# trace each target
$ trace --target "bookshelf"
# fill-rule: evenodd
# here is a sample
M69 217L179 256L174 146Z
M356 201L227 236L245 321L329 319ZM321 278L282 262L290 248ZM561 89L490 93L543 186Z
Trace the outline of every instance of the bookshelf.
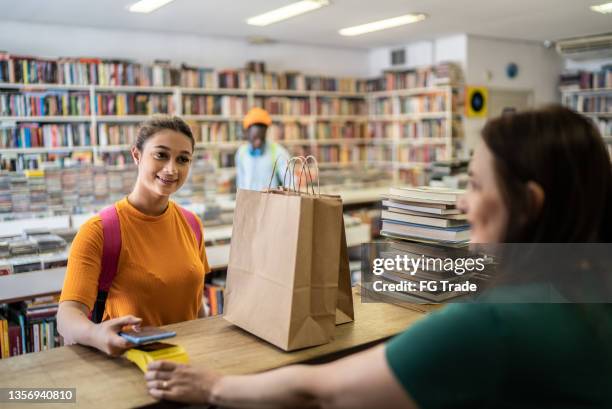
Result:
M589 71L581 70L564 72L560 78L560 90L562 97L562 104L592 119L599 130L607 147L612 160L612 65L608 64L601 67L601 69L596 71Z
M242 117L251 107L262 106L272 114L273 123L269 131L269 138L284 144L292 154L315 154L326 167L346 167L353 163L368 167L384 164L396 181L422 184L423 173L406 177L404 170L418 168L423 162L454 157L453 138L460 136L452 125L457 109L454 96L459 88L438 84L461 83L452 64L387 73L376 79L337 78L304 75L296 72L271 73L243 70L219 70L181 65L178 69L165 62L147 66L128 61L70 58L51 60L0 53L0 155L19 158L31 153L42 155L41 160L49 159L49 153L91 152L91 156L79 158L103 164L127 158L127 152L134 138L137 124L153 113L168 113L182 116L193 126L198 150L208 151L207 156L217 163L217 168L232 170L234 153L243 138ZM27 99L24 109L12 109L11 99ZM59 115L54 115L58 109L38 115L37 107L60 106ZM58 99L53 106L47 99ZM38 140L32 140L32 134L38 135Z

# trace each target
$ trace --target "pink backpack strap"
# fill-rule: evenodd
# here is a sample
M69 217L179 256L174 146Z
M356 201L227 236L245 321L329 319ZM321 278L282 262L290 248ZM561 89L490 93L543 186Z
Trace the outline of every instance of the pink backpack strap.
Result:
M194 233L198 243L198 246L200 246L202 242L202 233L199 222L194 214L186 209L182 207L177 205L183 215L187 221Z
M106 301L110 287L117 272L118 263L121 249L121 236L119 219L116 207L113 205L104 209L99 213L102 221L103 235L103 249L101 263L101 270L98 283L98 289L96 301L90 317L93 322L100 323L104 314Z
M108 291L116 274L122 244L119 219L116 207L114 205L101 210L100 215L102 220L104 244L103 247L102 266L98 289Z

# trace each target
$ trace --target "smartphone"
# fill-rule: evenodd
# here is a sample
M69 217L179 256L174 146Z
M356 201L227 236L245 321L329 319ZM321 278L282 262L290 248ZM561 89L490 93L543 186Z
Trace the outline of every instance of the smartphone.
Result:
M119 335L127 340L133 344L140 345L151 342L169 338L176 336L176 332L164 330L156 327L143 327L138 331L132 330L118 333Z

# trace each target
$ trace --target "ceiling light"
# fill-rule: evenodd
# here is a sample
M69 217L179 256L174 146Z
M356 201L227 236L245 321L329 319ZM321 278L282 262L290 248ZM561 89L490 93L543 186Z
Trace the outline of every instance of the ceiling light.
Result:
M603 4L597 5L595 5L590 7L593 11L605 14L608 13L612 13L612 2Z
M387 19L351 27L340 29L339 33L344 36L354 36L395 27L421 21L427 18L427 15L420 13L422 14L409 14Z
M173 1L174 0L140 0L129 7L129 12L142 13L149 13Z
M303 0L285 6L247 19L246 22L250 25L261 26L265 26L309 12L330 4L328 0Z

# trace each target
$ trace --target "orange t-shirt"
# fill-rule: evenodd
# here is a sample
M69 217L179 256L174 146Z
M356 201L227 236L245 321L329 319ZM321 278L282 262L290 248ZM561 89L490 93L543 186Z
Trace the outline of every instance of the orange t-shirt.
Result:
M125 198L115 204L119 218L122 243L116 275L109 290L103 320L115 318L130 314L144 319L142 325L158 326L195 319L201 306L205 273L210 272L203 243L199 247L195 234L175 203L171 200L166 210L161 216L148 216L135 209ZM82 225L72 244L60 301L77 301L86 305L91 312L96 301L103 246L103 235L101 218L98 214Z

